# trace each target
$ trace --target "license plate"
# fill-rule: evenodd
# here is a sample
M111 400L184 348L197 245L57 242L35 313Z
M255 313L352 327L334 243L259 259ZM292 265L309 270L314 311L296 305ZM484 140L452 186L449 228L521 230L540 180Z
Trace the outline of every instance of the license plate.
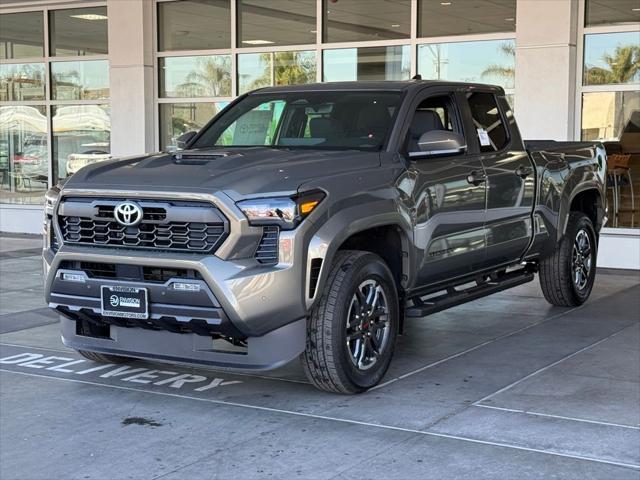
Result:
M102 315L106 316L126 318L144 319L148 319L148 312L147 289L143 288L120 286L102 286L101 290L102 308Z

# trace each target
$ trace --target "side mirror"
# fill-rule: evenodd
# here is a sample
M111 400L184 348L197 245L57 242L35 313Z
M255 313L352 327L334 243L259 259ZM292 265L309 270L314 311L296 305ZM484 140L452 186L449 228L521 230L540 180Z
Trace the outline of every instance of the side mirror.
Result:
M189 131L180 135L176 140L176 145L177 149L184 149L186 146L193 138L197 133L198 132L193 131Z
M467 148L465 138L461 135L454 132L443 130L431 130L421 135L418 141L418 145L419 151L409 153L409 158L424 158L436 156L463 154Z

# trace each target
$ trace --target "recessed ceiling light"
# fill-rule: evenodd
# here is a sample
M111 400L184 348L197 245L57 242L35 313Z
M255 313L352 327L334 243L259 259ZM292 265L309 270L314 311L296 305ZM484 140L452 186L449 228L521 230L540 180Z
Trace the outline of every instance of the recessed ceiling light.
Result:
M516 21L515 20L515 18L511 18L512 17L508 18L505 18L505 21L510 22Z
M441 2L439 3L443 6L449 6L453 3L451 2Z
M275 42L264 40L245 40L247 41L242 41L243 44L254 45L261 45L272 44Z
M80 19L93 21L100 20L106 20L108 17L104 15L96 14L79 14L77 15L71 15L71 18L75 18Z
M640 8L632 8L632 11L636 12L640 12Z
M398 24L391 24L391 27L396 28L400 27L402 25Z
M317 30L311 30L308 32L313 33L315 33L313 34L317 33Z

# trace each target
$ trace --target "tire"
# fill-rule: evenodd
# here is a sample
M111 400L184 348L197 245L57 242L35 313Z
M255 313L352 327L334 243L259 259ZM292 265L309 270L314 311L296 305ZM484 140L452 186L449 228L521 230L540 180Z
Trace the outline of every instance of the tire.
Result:
M76 350L79 354L89 360L94 361L100 363L113 363L117 364L130 362L132 359L128 357L105 354L95 352L80 350Z
M581 212L572 211L569 216L566 233L558 245L554 253L540 262L539 277L541 288L545 298L550 303L557 306L574 307L583 304L589 297L595 281L597 253L597 239L592 222L586 215ZM585 234L591 252L587 263L587 255L580 254L580 258L576 262L574 247L580 252L581 246L585 240ZM585 267L588 263L588 271L585 275ZM580 274L576 275L576 269L580 269Z
M388 369L393 353L399 325L398 293L393 275L383 260L377 255L367 252L346 250L337 252L322 295L310 314L307 326L307 344L301 358L306 375L312 384L322 390L333 393L352 394L363 392L379 383Z

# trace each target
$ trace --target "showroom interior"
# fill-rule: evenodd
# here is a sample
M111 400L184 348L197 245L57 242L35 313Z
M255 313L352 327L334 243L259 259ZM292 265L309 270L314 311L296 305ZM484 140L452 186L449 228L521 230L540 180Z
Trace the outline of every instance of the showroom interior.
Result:
M0 6L0 232L37 233L41 227L43 195L46 189L90 162L176 147L176 138L186 131L198 129L239 94L264 86L331 81L423 78L498 84L505 89L525 139L600 140L606 143L615 180L609 188L609 221L602 235L599 266L640 269L640 147L638 139L640 116L640 7L636 0L380 0L358 1L334 0L110 0L99 2L48 0L4 0Z

